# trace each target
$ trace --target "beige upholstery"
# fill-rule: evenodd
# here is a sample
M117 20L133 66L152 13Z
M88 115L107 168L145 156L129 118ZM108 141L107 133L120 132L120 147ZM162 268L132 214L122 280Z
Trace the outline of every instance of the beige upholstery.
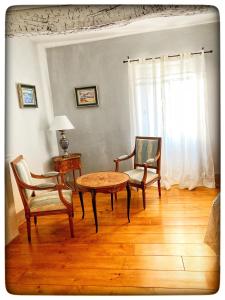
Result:
M123 173L125 173L130 176L130 181L131 183L135 183L140 184L142 180L144 174L144 170L142 169L132 169L134 170L130 170ZM154 179L158 177L158 174L155 173L149 170L148 169L147 174L146 184L153 180Z
M62 202L59 197L58 191L53 191L49 192L45 192L43 193L30 198L29 200L29 204L31 212L46 211L50 211L54 210L65 209L66 208L64 204ZM63 195L67 202L72 203L72 191L70 190L63 190Z
M27 164L25 160L23 159L21 159L16 165L16 167L18 174L20 178L20 180L29 185L33 185L33 181ZM28 199L31 195L33 191L28 189L25 189L25 192Z

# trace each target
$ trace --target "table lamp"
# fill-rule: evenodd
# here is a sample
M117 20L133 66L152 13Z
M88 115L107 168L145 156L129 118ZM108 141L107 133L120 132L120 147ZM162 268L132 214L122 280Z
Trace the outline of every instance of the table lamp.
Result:
M61 137L59 143L61 147L64 152L63 156L68 156L68 150L69 142L67 138L66 137L65 131L68 130L73 129L75 128L68 118L68 117L64 115L62 116L55 116L54 120L49 129L51 130L55 130L60 131L61 135Z

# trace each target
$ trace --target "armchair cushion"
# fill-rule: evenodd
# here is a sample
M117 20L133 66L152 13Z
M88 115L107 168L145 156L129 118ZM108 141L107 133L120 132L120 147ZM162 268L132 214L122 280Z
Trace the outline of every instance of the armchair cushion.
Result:
M31 212L46 211L50 211L64 209L66 208L64 204L62 202L59 197L58 191L52 191L48 192L45 192L35 196L29 198L29 204ZM67 201L68 202L72 204L72 191L70 190L63 190L62 192L64 197Z
M127 173L125 174L129 175L130 179L129 181L132 183L139 184L141 184L142 179L144 174L144 170L142 169L132 169L134 170L130 170L123 173ZM153 180L154 179L158 177L158 174L153 172L149 170L147 170L147 175L146 184Z

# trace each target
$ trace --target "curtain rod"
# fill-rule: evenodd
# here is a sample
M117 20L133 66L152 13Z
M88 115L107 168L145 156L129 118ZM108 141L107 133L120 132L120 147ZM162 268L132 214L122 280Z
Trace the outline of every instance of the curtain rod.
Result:
M148 57L150 58L145 58L145 60L159 59L162 57L156 57L152 58L154 57ZM168 55L169 58L175 57L179 57L180 55L181 54L176 54L174 55ZM129 61L132 62L137 62L140 60L138 59L130 59ZM203 52L192 52L191 55L195 55L200 54ZM206 50L208 51L204 51L204 53L213 53L213 50ZM123 63L127 63L128 61L129 60L123 60ZM129 55L127 58L129 59ZM204 48L201 49L204 50Z

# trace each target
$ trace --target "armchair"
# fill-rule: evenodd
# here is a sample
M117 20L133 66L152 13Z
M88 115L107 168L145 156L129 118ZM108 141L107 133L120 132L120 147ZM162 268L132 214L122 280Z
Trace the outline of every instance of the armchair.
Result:
M129 184L134 187L143 189L142 190L143 204L144 210L146 206L146 196L145 191L146 187L152 184L157 181L158 185L158 189L159 197L161 197L160 175L161 153L161 137L143 137L137 136L135 142L135 147L132 153L128 155L123 155L114 160L115 164L115 171L119 171L119 166L120 162L124 161L133 157L134 157L134 169L124 172L130 176ZM149 169L151 169L156 170L154 172Z
M32 178L41 179L52 178L56 178L58 181L59 172L49 172L45 174L39 175L30 172L27 164L25 160L22 155L21 155L11 162L11 166L14 174L23 204L26 218L27 228L28 241L31 242L31 227L30 218L34 216L34 220L35 226L37 223L37 216L40 216L54 214L67 214L69 218L69 221L71 237L74 237L73 224L73 194L72 190L68 189L65 184L56 184L52 182L47 182L38 184L34 184ZM42 193L36 194L36 191L43 191Z

